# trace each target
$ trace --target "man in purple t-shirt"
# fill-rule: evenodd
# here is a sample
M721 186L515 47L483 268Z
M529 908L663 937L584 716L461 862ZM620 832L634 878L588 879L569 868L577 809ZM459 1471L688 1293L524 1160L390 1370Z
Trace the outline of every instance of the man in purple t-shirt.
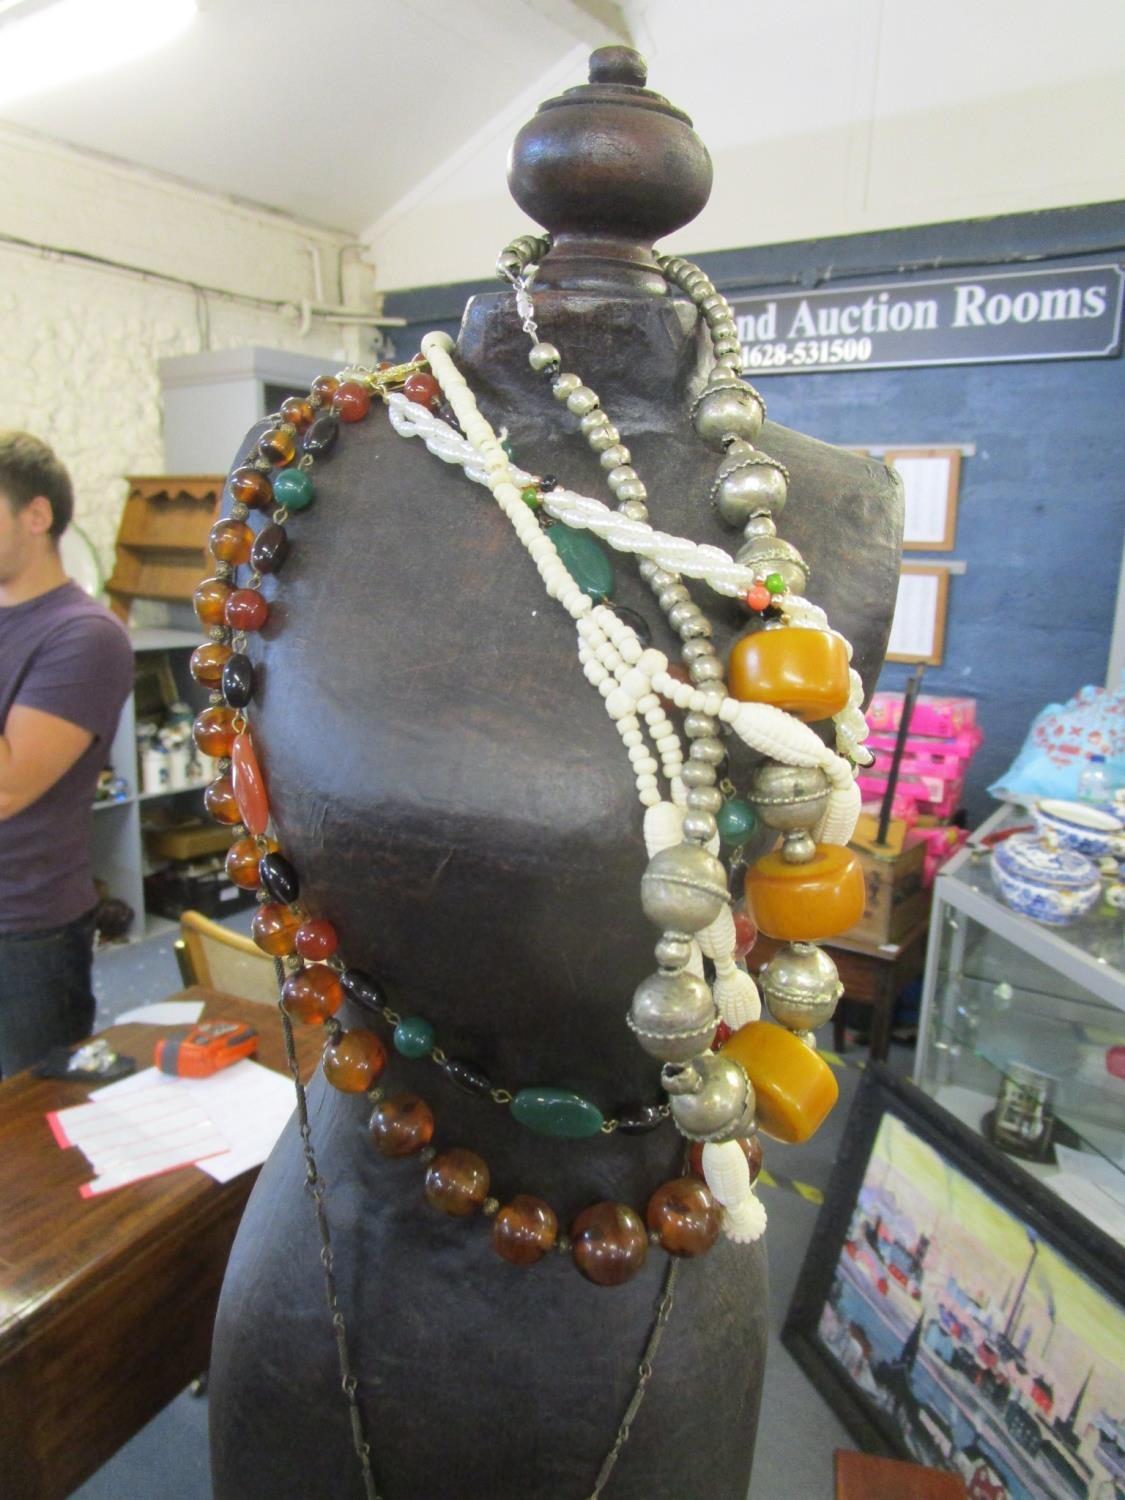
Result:
M90 869L94 789L132 681L132 651L121 624L66 576L57 544L71 517L74 502L68 472L47 445L25 433L0 431L0 1076L7 1076L40 1060L53 1046L78 1042L91 1034L95 1006L90 980L96 896Z

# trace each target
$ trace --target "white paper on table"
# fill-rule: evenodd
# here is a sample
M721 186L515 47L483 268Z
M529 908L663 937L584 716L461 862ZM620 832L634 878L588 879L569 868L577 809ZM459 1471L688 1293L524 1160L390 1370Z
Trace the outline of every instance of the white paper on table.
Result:
M296 1103L292 1081L284 1076L248 1058L243 1060L204 1079L177 1078L152 1068L105 1086L94 1097L95 1103L154 1086L187 1091L208 1114L229 1144L229 1149L197 1164L218 1182L225 1182L265 1162Z
M197 1023L204 1009L204 1001L172 1001L166 1000L137 1007L116 1017L113 1024L138 1023L174 1026Z
M46 1120L61 1147L78 1147L90 1163L95 1178L79 1189L85 1198L228 1151L229 1144L208 1113L189 1093L169 1095L166 1089L155 1085L131 1089L114 1098L97 1097L89 1103L50 1113Z
M1125 1170L1098 1154L1076 1150L1056 1143L1055 1150L1059 1166L1063 1172L1083 1179L1119 1202L1125 1211Z
M1125 1243L1125 1205L1083 1176L1066 1170L1043 1178L1047 1186L1071 1206L1119 1243Z

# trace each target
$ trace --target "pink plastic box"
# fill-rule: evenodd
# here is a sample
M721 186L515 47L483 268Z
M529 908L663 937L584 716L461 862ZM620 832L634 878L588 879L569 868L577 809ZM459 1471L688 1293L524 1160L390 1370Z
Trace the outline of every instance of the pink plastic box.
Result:
M947 739L975 726L976 720L976 700L968 697L944 697L920 695L915 702L911 722L911 733ZM870 729L880 731L896 731L900 723L904 698L903 693L875 693L866 715Z
M951 817L960 804L964 786L963 777L953 781L943 781L938 777L900 773L896 791L896 801L908 798L914 802L919 813L945 818ZM868 771L856 778L863 801L881 801L888 784L888 776Z

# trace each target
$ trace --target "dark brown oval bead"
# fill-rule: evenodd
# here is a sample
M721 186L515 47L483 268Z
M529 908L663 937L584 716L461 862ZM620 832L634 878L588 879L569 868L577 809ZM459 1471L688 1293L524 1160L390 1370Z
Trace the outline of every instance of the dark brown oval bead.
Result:
M326 413L318 417L308 429L303 440L304 452L320 457L326 456L330 452L338 437L340 424L337 416Z
M275 901L290 905L297 900L299 893L299 882L297 873L292 864L281 853L271 852L261 858L259 870L261 884Z
M222 693L227 704L233 707L242 708L248 705L252 698L254 683L254 672L249 657L241 653L235 653L228 657L223 667L221 679Z
M621 1133L633 1135L647 1133L662 1124L665 1117L661 1112L661 1106L653 1104L645 1105L630 1103L614 1111L614 1117L618 1122L618 1129Z
M250 560L253 567L263 574L275 574L280 571L287 557L289 549L289 540L287 532L280 524L272 523L259 532L251 547Z
M378 1013L384 1009L386 1000L381 988L373 978L362 970L352 968L344 971L340 976L345 992L352 1001L362 1008Z
M464 1092L476 1096L488 1096L493 1086L491 1079L480 1069L467 1061L456 1059L447 1059L442 1066L446 1075L453 1084Z

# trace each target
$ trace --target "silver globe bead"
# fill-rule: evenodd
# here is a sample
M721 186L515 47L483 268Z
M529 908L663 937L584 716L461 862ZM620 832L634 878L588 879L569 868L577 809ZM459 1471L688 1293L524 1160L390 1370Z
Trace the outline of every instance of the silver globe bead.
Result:
M681 778L685 786L692 789L707 789L713 787L717 778L715 767L708 764L689 760L681 773ZM705 808L716 812L718 809Z
M756 1095L745 1070L737 1062L720 1054L704 1053L687 1062L669 1061L662 1070L661 1083L669 1095L672 1117L679 1130L687 1139L716 1142L746 1136L754 1132Z
M696 846L680 844L660 851L651 858L641 881L641 901L646 917L660 928L695 933L713 922L729 899L725 875L721 863L705 850Z
M694 762L702 762L715 766L719 766L726 757L726 749L721 740L716 737L700 737L693 740L689 750L689 759Z
M662 610L668 612L676 605L690 600L690 594L686 586L678 581L673 581L658 593L658 602Z
M619 432L611 422L607 421L598 425L587 434L587 442L592 451L600 454L610 449L616 449L619 444L620 436Z
M754 772L745 800L753 807L764 824L782 833L817 826L826 811L831 787L825 772L818 767L795 767L764 761Z
M667 1062L682 1062L694 1057L707 1045L718 1025L718 1016L709 987L704 980L686 969L675 972L659 971L645 979L636 989L627 1019L642 1048L650 1055Z
M761 403L747 387L732 382L715 388L706 389L693 408L693 422L698 436L711 447L722 449L728 441L735 439L753 441L761 431L764 415Z
M735 556L738 563L754 569L764 576L775 571L782 576L789 591L803 594L809 577L809 569L797 549L783 539L775 536L764 536L756 535L745 543Z
M813 943L797 942L781 948L760 970L759 983L763 999L772 1017L780 1024L795 1032L814 1031L831 1019L843 990L834 962L829 955Z
M573 393L582 386L581 378L576 374L568 372L559 375L552 383L552 393L557 400L565 403Z
M722 794L711 780L710 784L699 784L689 787L686 796L686 805L691 809L716 814L721 810L724 799ZM689 785L687 774L689 770L699 774L709 769L713 773L713 769L700 766L689 767L685 766L683 776L685 785Z
M684 813L682 824L682 829L685 840L705 845L715 837L718 831L717 821L712 814L700 811L691 810Z
M548 342L538 342L531 347L528 355L529 365L535 373L542 373L556 369L561 365L561 357L557 347Z
M683 625L700 616L701 612L696 604L687 597L672 604L668 609L668 620L673 629L679 631ZM663 608L663 599L662 595L661 603ZM685 588L684 593L688 593Z
M787 480L785 468L763 456L733 458L729 456L719 468L718 477L712 489L712 496L722 518L730 526L741 529L754 513L764 510L776 515L784 509L787 497Z
M689 739L694 739L717 736L720 725L720 721L709 715L691 712L686 715L683 722L684 731ZM695 661L695 657L689 658L686 649L684 655L686 660ZM705 643L697 642L691 644L698 645Z
M589 438L591 434L600 428L610 425L610 419L602 408L598 407L585 414L580 423L580 430L583 436Z
M631 458L630 451L623 445L618 442L614 443L600 451L599 460L602 468L607 471L630 464Z
M646 486L638 477L618 483L614 488L614 492L619 501L623 502L634 501L646 501L648 493Z
M639 521L647 521L649 513L647 505L640 499L623 500L618 507L618 512L630 520Z
M713 651L689 663L689 672L693 683L698 686L721 682L724 676L724 669L723 664Z
M676 627L679 634L685 642L693 639L708 638L712 635L712 625L696 606L695 614L690 617L683 623Z
M617 495L621 485L636 481L638 477L635 469L629 463L611 469L606 476L609 487Z

